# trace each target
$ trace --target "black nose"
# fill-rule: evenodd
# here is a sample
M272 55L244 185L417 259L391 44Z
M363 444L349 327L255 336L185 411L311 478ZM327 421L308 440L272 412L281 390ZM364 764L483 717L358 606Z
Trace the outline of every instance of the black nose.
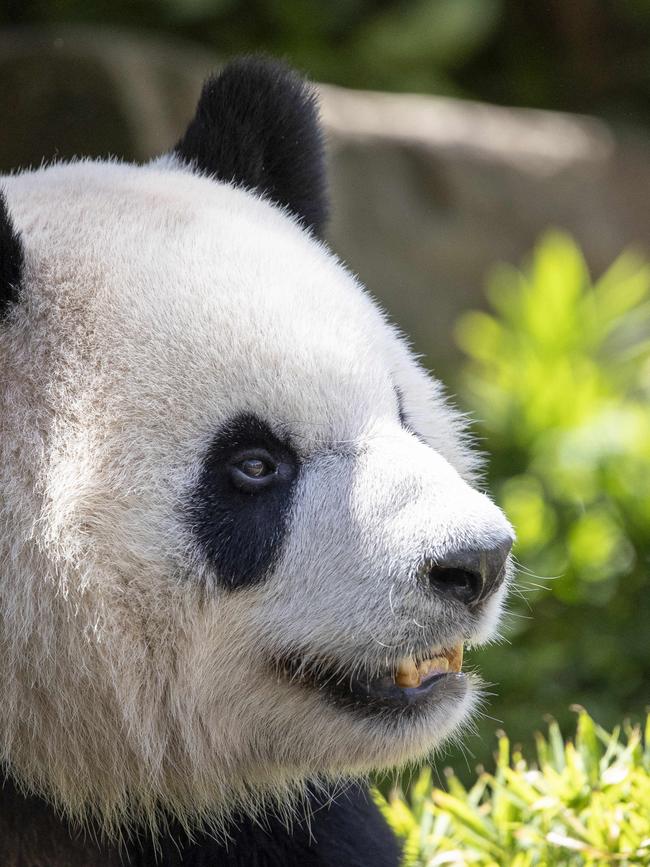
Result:
M476 548L458 549L450 552L440 560L428 560L421 568L419 574L425 580L432 591L441 596L454 599L467 605L483 600L496 591L505 578L505 563L512 546L512 538L505 538L491 548Z

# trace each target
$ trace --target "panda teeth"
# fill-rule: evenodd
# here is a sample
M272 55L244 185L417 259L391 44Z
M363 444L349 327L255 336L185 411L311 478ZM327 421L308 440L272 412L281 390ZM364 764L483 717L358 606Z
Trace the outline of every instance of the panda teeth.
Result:
M461 671L463 656L463 646L462 642L447 650L438 651L435 656L418 661L412 657L402 658L398 663L394 677L395 684L403 688L420 686L422 680L432 675L446 674L450 671L457 673Z

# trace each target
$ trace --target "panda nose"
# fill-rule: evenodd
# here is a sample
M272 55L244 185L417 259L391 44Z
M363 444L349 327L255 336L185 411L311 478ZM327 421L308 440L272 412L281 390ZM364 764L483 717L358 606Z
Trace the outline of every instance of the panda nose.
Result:
M444 558L437 560L427 560L420 569L418 574L436 595L455 600L467 605L471 605L486 599L500 587L505 577L505 565L512 546L512 539L508 536L499 541L495 546L483 548L463 548L450 551Z

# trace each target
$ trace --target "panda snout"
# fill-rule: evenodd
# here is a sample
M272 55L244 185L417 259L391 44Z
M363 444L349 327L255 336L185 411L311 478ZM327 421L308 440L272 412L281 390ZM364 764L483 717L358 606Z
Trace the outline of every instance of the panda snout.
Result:
M503 582L506 572L506 564L512 545L512 537L504 535L496 544L488 547L463 547L452 550L440 559L426 559L417 570L417 576L430 592L440 597L455 600L465 605L470 606L485 600L498 590Z

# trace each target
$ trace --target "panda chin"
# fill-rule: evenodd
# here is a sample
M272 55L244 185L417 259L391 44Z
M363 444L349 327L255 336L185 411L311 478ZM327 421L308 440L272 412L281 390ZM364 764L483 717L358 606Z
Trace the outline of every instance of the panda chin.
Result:
M352 712L361 713L367 716L396 714L400 716L424 713L433 703L461 700L469 690L469 677L461 671L463 652L461 643L449 649L436 650L432 656L417 655L401 658L394 666L379 674L344 674L340 667L324 665L310 666L300 659L282 664L282 670L291 681L301 688L316 690L329 701Z

